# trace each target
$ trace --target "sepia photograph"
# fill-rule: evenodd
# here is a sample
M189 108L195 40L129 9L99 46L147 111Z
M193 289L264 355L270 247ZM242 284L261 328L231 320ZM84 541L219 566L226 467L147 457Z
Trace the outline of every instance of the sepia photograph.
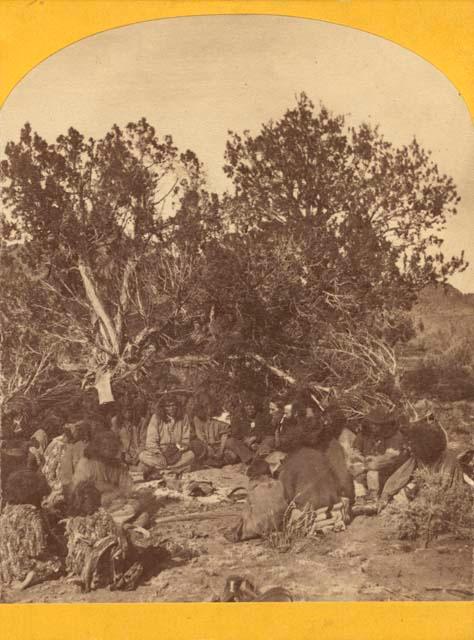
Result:
M32 69L11 91L0 111L0 603L473 601L474 451L474 135L472 117L460 92L438 68L417 54L377 35L324 21L272 15L211 15L146 21L97 33L59 50Z

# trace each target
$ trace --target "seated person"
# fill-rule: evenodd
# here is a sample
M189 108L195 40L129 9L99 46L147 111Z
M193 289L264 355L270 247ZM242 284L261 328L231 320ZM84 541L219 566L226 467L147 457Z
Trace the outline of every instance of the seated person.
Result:
M288 505L284 492L283 484L277 479L273 478L268 463L260 458L255 458L248 467L247 474L249 478L248 496L239 522L224 534L227 540L235 542L261 537L277 531L281 528Z
M160 478L162 470L169 470L179 473L189 469L195 458L194 454L190 448L190 422L183 412L182 407L175 398L170 397L165 403L163 411L154 411L147 428L145 449L139 455L139 459L144 469L144 480Z
M383 488L380 500L380 510L393 498L405 502L416 494L417 487L413 480L414 473L418 469L428 468L433 471L441 474L443 478L443 485L447 488L464 482L462 466L454 451L448 450L448 441L446 433L433 414L429 412L428 414L410 424L406 430L410 455L392 474L387 480Z
M104 588L110 586L124 562L127 554L128 547L124 532L120 525L115 522L111 514L101 506L101 494L92 480L78 482L72 491L69 506L69 513L70 517L66 519L65 536L67 540L67 547L66 568L70 579L78 582L85 593L99 587ZM106 557L111 551L114 555L114 570L110 571L110 562L100 562L102 552ZM104 541L109 541L112 545L104 546Z
M354 498L354 483L346 462L345 452L338 439L344 421L340 411L336 405L332 404L323 413L309 393L302 393L292 406L292 426L283 430L283 443L282 448L290 452L297 452L303 448L307 450L306 454L299 453L304 460L313 458L319 460L318 456L309 453L310 448L322 454L321 463L322 467L328 465L337 481L337 492L339 496L347 499L351 503ZM327 486L329 481L325 475Z
M293 403L290 403L283 406L281 418L277 424L274 437L275 441L275 449L287 452L291 450L295 441L297 430L297 419L295 407Z
M88 481L94 485L101 495L101 505L109 512L116 523L120 524L134 520L141 510L140 501L134 497L134 484L126 466L120 459L121 451L121 445L119 437L112 431L101 430L95 433L84 451L83 457L79 460L75 468L71 486L72 492L80 483Z
M67 442L62 453L59 470L59 479L66 499L70 494L71 487L75 469L79 461L83 456L85 450L90 439L91 433L91 427L96 432L96 425L90 423L83 420L75 424L70 426L71 440Z
M389 412L381 408L376 408L367 415L358 434L353 443L350 464L355 483L357 502L376 502L386 480L408 457L406 441L399 428L399 416L394 412Z
M48 445L48 436L46 432L42 429L38 429L31 435L30 441L29 456L33 466L37 469L42 469L45 460L44 455Z
M61 465L63 454L68 444L73 444L74 438L71 429L72 425L66 424L63 428L63 433L52 439L45 451L44 456L44 462L42 471L49 485L54 493L62 493L61 469Z
M251 461L254 456L254 449L258 440L257 417L257 411L254 402L248 402L234 410L231 417L230 434L227 440L226 445L227 449L233 453L237 461L247 464Z
M284 488L284 493L288 503L293 502L298 508L303 508L308 504L315 510L324 507L330 508L342 499L342 491L337 476L334 472L328 459L321 451L307 447L301 447L290 453L283 463L279 473L279 478Z
M193 437L191 441L191 448L198 462L211 466L219 467L225 464L231 464L235 462L237 458L227 447L227 443L230 435L230 417L228 413L222 412L216 416L209 416L205 406L196 406L193 418Z
M41 506L42 500L47 496L50 490L45 478L40 473L27 469L21 469L10 474L7 480L5 493L6 505L0 518L0 582L7 585L17 582L20 589L60 576L62 569L61 551L49 524L47 516Z
M279 428L283 418L284 412L284 406L282 402L278 400L269 401L268 414L268 419L264 425L260 435L256 451L258 456L264 457L277 449L276 442L276 433Z

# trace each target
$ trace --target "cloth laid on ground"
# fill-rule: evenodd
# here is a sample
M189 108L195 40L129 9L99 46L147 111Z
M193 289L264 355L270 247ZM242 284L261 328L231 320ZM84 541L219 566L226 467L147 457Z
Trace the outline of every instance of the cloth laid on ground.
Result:
M228 502L232 499L228 497L237 489L240 488L247 489L248 485L248 478L242 471L240 465L230 465L219 468L207 468L189 472L183 475L181 481L181 490L171 489L166 486L157 485L157 481L145 482L139 482L137 488L152 488L156 498L171 498L182 501L190 505L197 502L206 505L218 504ZM197 484L205 483L214 489L211 494L207 496L192 496L189 491Z
M0 517L0 581L4 584L10 584L15 581L23 581L31 571L35 571L35 582L41 582L59 576L62 570L62 560L51 549L51 540L50 531L45 516L40 508L30 504L22 504L20 505L7 505Z

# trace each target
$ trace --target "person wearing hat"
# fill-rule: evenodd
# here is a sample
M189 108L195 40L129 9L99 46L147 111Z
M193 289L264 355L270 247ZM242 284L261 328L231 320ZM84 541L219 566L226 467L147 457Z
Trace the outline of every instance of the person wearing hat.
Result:
M351 463L356 493L356 500L355 511L363 502L373 506L374 514L380 491L386 480L408 457L407 443L399 428L402 417L395 410L388 411L382 407L376 407L365 417L360 431L354 440Z
M191 430L189 421L176 397L170 395L164 402L163 410L157 409L152 415L147 428L145 448L139 455L139 460L144 470L143 472L144 480L159 479L164 469L179 473L189 469L194 461L195 456L190 447Z

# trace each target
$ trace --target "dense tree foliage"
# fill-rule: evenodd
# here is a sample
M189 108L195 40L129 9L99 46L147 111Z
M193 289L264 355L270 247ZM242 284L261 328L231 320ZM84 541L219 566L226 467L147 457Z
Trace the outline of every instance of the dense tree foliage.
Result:
M387 142L376 128L346 126L344 118L314 107L304 94L279 120L263 125L258 135L231 133L226 147L224 170L233 187L220 197L207 192L203 167L191 150L180 154L169 135L161 138L145 119L121 129L115 125L101 140L88 139L73 129L49 144L25 125L18 141L8 143L2 165L2 198L5 209L3 232L5 241L17 240L36 294L22 297L30 312L24 318L29 326L32 313L42 323L37 333L57 341L60 367L77 371L90 382L99 368L108 368L116 381L132 375L137 380L169 362L207 362L209 376L235 386L269 384L274 372L287 372L323 387L353 388L365 381L373 394L381 393L397 370L389 348L412 332L406 316L420 288L430 281L442 280L464 267L463 257L444 259L439 234L450 215L455 215L458 198L452 179L443 175L416 141L399 149Z

